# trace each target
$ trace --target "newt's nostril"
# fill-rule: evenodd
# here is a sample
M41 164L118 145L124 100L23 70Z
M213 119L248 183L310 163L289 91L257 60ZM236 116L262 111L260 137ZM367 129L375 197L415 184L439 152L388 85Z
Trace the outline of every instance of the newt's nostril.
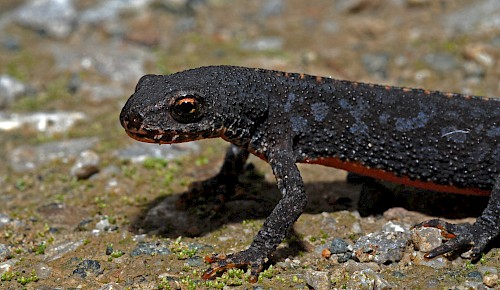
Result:
M123 109L120 115L120 122L123 127L127 130L136 130L140 129L143 123L143 116L138 112L134 110L129 109L127 110Z
M130 129L134 129L139 130L143 124L143 118L140 113L136 112L132 112L130 113L129 113L125 119L125 120L127 123L127 128Z

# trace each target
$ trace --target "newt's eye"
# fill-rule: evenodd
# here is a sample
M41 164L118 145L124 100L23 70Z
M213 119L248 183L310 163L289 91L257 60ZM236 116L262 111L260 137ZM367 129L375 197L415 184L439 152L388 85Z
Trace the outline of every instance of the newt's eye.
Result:
M192 95L186 95L177 99L174 103L171 110L171 114L174 119L179 122L184 123L190 123L198 121L202 117L202 113L203 103L202 99L196 96Z

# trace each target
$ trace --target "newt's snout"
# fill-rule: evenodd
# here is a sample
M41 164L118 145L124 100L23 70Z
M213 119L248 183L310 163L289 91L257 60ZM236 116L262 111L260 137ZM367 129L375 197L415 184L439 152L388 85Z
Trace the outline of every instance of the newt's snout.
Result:
M123 108L120 114L120 122L122 126L125 130L128 135L133 138L137 140L144 141L150 134L144 127L144 118L142 114L137 110L135 108L132 104L131 100L129 99ZM145 142L151 142L150 140Z
M120 115L120 122L122 126L126 131L130 131L131 130L136 131L140 129L143 123L143 118L140 113L136 112L132 110L127 110L126 112L125 108L123 109Z
M120 122L122 126L127 132L132 130L133 131L138 131L141 127L143 123L144 118L143 117L138 111L134 109L131 103L130 98L122 109L120 115Z

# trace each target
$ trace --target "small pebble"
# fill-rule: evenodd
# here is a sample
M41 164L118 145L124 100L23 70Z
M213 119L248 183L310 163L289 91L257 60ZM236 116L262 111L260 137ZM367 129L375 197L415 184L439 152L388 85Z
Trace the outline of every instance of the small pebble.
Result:
M168 244L163 242L140 242L137 246L129 255L133 257L141 255L152 255L157 254L166 255L171 253L171 252L168 247Z
M439 229L431 227L419 227L411 229L411 239L416 249L424 253L426 253L442 244L442 240L441 232Z
M84 260L78 264L76 269L73 271L73 275L78 276L84 279L90 274L96 275L97 276L103 273L103 270L101 270L101 265L99 261L95 260Z
M10 254L10 252L8 248L5 244L0 244L0 261L2 261L6 259Z
M107 255L111 255L113 252L113 247L110 245L109 244L106 248L105 253Z
M27 87L23 83L16 79L8 75L0 75L0 109L6 108L19 97L23 95L27 92Z
M409 239L409 234L397 231L395 232L375 232L359 238L353 247L353 252L357 259L362 262L368 262L372 261L381 264L383 264L400 261L403 256L403 252Z
M50 275L52 272L52 268L47 265L48 264L43 263L39 263L35 265L35 272L38 278L42 279L46 279L51 276Z
M340 263L344 263L348 261L348 260L352 258L352 254L351 252L347 252L347 253L342 254L344 255L339 255L337 259L337 262Z
M474 44L470 44L465 47L464 51L464 55L465 57L474 61L484 66L485 67L491 67L494 65L495 61L494 57L489 53L487 49L484 45Z
M468 273L467 273L466 277L471 280L476 281L482 281L483 278L480 272L478 271L473 271Z
M81 152L78 158L73 166L70 171L71 175L79 179L86 179L99 171L99 167L100 161L99 155L93 151L89 150L86 150Z
M328 272L327 272L308 270L305 275L305 279L307 284L311 286L313 289L320 290L326 290L330 289L330 283L328 277Z
M120 284L113 282L109 282L111 283L108 283L99 288L98 290L120 290L124 289Z
M332 254L339 254L347 252L349 249L349 244L342 239L338 238L334 238L336 239L333 239L330 245L329 249Z
M484 276L482 280L484 285L485 285L492 288L497 286L498 284L499 276L496 274L488 274Z
M326 258L326 259L330 258L331 254L332 254L330 250L325 248L326 249L323 249L321 253L322 257Z

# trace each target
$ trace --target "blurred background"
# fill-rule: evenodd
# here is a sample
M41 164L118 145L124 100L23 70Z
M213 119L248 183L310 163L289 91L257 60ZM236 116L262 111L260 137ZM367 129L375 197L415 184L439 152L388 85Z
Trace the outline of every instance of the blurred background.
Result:
M177 197L191 182L207 178L217 172L225 150L224 142L216 140L165 146L138 143L127 137L118 121L119 112L141 76L148 73L167 74L199 66L225 64L265 68L359 81L485 96L492 98L500 97L500 2L496 0L315 0L311 1L291 0L248 1L236 0L1 0L0 5L0 197L0 284L13 289L24 285L54 287L75 287L82 285L94 289L107 286L149 288L164 285L188 287L205 267L199 257L212 252L231 252L245 247L276 200L271 197L265 210L259 202L242 205L255 215L241 213L241 203L236 203L224 214L204 208L202 214L175 209ZM344 209L342 196L352 194L347 203L355 206L358 187L344 184L345 172L301 166L310 190L319 192L309 211L314 220L332 204L334 209ZM159 244L146 250L146 259L130 255L138 246L157 240L154 235L160 235L166 251L177 253L194 249L201 251L186 267L186 259L169 258L153 259L164 248ZM274 180L267 166L253 158L260 180L256 190L276 195ZM174 239L178 236L203 236L184 244ZM241 221L257 217L257 224L241 225ZM233 239L241 230L248 234L243 240ZM230 221L238 221L237 230L226 228ZM331 193L332 182L338 187L338 192ZM303 283L296 287L310 287L310 282ZM357 216L357 223L369 222Z

